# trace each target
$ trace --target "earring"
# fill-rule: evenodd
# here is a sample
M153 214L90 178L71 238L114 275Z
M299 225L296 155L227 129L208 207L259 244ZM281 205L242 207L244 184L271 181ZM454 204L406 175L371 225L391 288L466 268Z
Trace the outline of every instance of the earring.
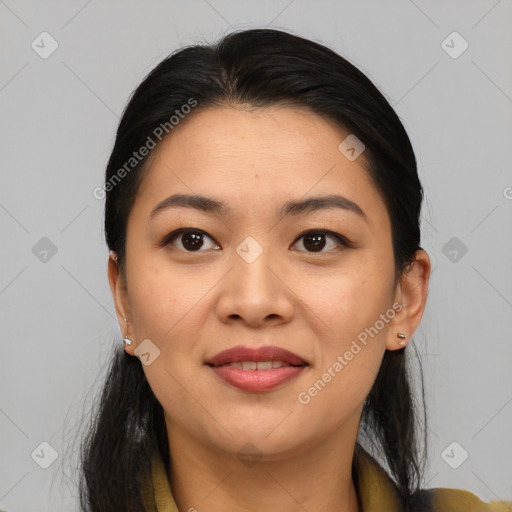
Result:
M132 340L131 340L126 336L128 335L126 335L123 341L125 346L125 347L130 345L132 344ZM127 321L126 317L124 317L124 321L126 322Z
M406 337L405 335L401 333L397 333L397 337L400 338L399 344L400 346L404 346L405 345L405 341Z

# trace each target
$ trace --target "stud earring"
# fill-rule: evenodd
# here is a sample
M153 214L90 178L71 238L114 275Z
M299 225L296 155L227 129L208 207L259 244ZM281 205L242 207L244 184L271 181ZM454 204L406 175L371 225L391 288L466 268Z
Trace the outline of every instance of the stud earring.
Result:
M402 346L406 345L405 344L406 335L405 337L405 335L401 333L397 333L397 337L402 341L399 341L399 345Z
M132 340L129 339L127 334L123 340L123 344L124 342L125 347L131 345L133 343ZM126 316L125 318L124 316L124 321L127 322Z

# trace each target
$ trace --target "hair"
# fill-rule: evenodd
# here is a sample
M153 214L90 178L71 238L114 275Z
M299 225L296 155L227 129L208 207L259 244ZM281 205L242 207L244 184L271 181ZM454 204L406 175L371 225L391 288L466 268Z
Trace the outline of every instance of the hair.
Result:
M149 73L131 95L119 124L114 145L105 173L105 238L110 250L115 251L121 276L126 284L125 263L125 247L127 220L141 182L151 162L151 152L135 160L132 153L155 139L164 131L172 135L170 119L181 111L189 118L203 109L226 106L249 107L287 106L307 109L355 135L364 143L365 168L383 199L390 217L396 279L400 278L414 260L416 251L420 249L420 214L423 192L418 176L415 155L404 127L392 107L367 76L347 60L323 45L280 30L251 29L229 33L214 43L190 45L171 53ZM80 501L82 509L92 512L121 510L138 511L144 510L140 497L139 476L150 471L152 456L159 451L168 472L170 459L163 409L150 388L139 360L129 355L118 345L113 354L80 451ZM415 510L423 476L427 439L425 427L423 442L424 451L420 454L419 417L410 380L405 348L385 352L376 380L363 405L359 434L376 456L383 458L389 469L404 512ZM426 410L421 365L420 374L423 420L426 426ZM195 101L196 108L184 109Z

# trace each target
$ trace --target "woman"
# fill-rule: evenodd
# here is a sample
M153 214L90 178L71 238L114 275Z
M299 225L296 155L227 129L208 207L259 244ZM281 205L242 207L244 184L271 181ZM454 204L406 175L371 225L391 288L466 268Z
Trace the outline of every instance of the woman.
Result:
M98 407L82 448L81 505L87 511L275 511L511 511L512 503L484 503L467 491L451 489L420 489L426 453L426 427L422 432L414 400L404 353L425 309L430 271L429 255L420 247L419 218L423 193L410 141L396 113L368 78L345 59L317 43L277 30L246 30L227 35L218 44L186 47L166 58L145 79L131 97L120 122L105 181L105 232L109 249L108 276L126 347L114 354ZM369 452L374 451L389 466L386 471Z

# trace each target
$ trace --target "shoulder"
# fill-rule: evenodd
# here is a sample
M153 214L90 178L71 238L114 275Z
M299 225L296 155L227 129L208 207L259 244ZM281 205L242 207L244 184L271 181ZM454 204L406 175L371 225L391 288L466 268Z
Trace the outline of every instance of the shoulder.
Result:
M474 494L467 490L450 488L432 488L421 491L422 495L424 493L429 496L432 504L432 512L512 512L512 501L500 501L496 500L489 502L485 502L481 500Z

